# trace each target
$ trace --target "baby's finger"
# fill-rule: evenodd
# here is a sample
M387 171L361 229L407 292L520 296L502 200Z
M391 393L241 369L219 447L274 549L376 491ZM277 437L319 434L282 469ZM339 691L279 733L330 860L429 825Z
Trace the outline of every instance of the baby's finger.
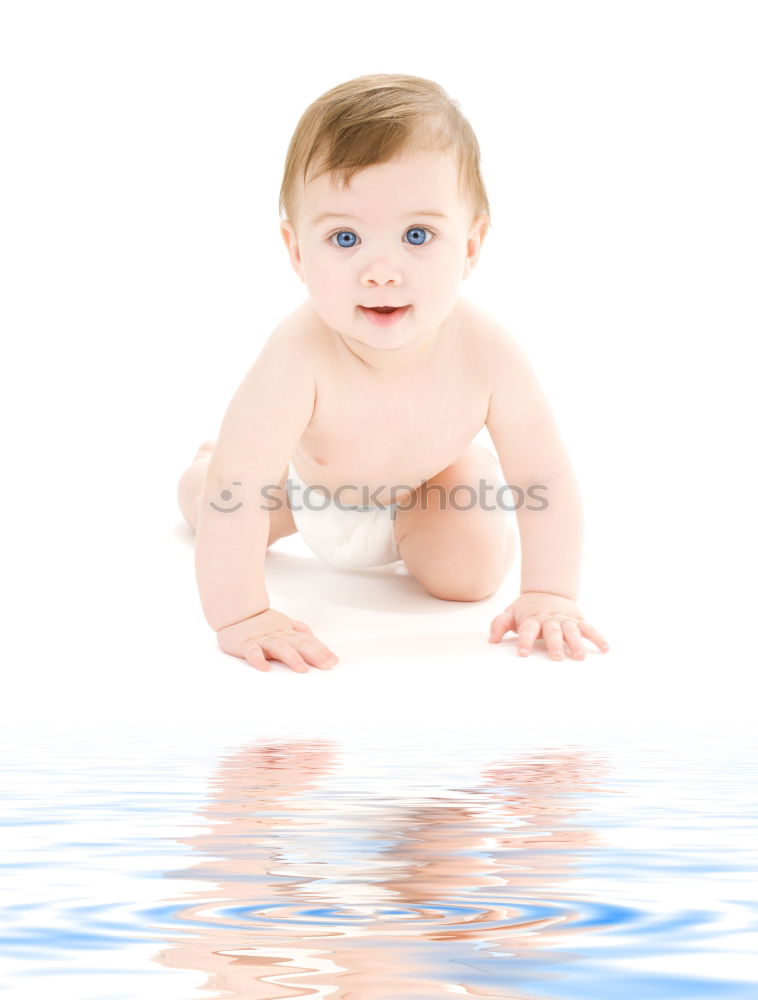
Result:
M579 629L584 636L594 642L604 653L608 651L609 645L600 633L586 621L580 621L578 624Z
M291 645L289 640L279 639L270 639L265 641L264 651L269 657L277 659L297 672L308 672L308 664L293 646Z
M249 664L258 670L266 672L270 669L270 665L267 661L261 648L258 644L252 643L244 643L244 657Z
M500 642L504 634L514 628L513 612L509 610L507 610L496 617L491 624L489 642Z
M572 657L576 659L584 659L585 655L580 631L576 622L571 620L567 620L563 622L563 629L566 640L571 652Z
M564 651L564 641L563 632L560 624L554 620L543 621L542 632L548 654L554 659L563 660L565 656Z
M337 661L337 657L319 641L315 640L304 640L299 643L297 647L302 656L312 664L320 669L330 669Z
M518 630L518 654L522 656L528 656L535 640L540 631L540 624L535 618L527 618L522 623Z

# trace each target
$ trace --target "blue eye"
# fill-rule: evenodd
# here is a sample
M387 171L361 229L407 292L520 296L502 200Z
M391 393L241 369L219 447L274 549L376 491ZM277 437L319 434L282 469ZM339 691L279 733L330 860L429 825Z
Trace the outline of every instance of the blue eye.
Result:
M430 231L423 227L413 227L406 232L410 234L409 239L412 245L423 245L429 241L423 238L423 234L428 233L431 235ZM415 242L416 238L420 238L420 242Z
M350 239L356 239L355 234L349 231L344 231L344 230L332 235L337 237L339 246L347 248L351 248L356 244L349 242L343 242L343 238ZM331 242L332 237L329 238Z
M433 236L431 230L421 226L415 226L405 231L409 236L409 241L412 246L422 246L427 244ZM337 241L337 246L344 248L353 248L356 244L357 239L356 234L348 230L342 230L332 234L327 239L331 244L336 237Z

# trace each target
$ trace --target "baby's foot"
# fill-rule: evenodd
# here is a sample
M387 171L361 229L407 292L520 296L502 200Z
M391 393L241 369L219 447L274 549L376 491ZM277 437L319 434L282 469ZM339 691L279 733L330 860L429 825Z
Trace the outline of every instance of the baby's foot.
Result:
M209 440L202 443L193 460L193 462L198 460L198 459L206 457L211 454L215 445L215 441Z

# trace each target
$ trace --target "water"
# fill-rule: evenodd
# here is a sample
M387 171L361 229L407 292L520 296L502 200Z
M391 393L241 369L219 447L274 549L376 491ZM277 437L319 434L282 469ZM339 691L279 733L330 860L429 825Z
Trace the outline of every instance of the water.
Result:
M388 746L370 742L262 737L237 745L200 746L191 742L114 739L53 745L32 741L5 748L3 766L2 989L18 1000L48 996L61 1000L319 997L398 1000L463 996L510 998L694 998L753 999L758 997L755 752L738 746L647 747L618 744L523 746L489 740Z

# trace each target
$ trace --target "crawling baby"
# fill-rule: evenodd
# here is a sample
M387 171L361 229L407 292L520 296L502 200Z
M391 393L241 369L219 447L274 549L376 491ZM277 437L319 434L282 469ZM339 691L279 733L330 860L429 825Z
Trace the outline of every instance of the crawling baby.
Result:
M517 541L509 512L515 509L521 548L520 596L492 620L489 641L498 643L509 630L517 634L518 653L527 656L540 636L551 659L584 658L584 637L606 652L608 645L577 607L583 517L577 485L550 408L524 353L508 330L458 292L476 264L489 226L489 205L481 176L478 142L460 108L436 83L413 76L382 74L358 78L331 89L304 111L289 145L280 195L281 232L293 267L307 289L309 297L274 329L230 402L216 442L205 442L178 484L178 501L184 517L195 530L196 571L203 609L222 650L266 671L273 659L297 671L330 668L338 659L306 624L270 607L264 577L265 549L278 539L296 532L323 562L337 569L379 566L400 560L423 589L443 601L479 601L496 592L513 562ZM498 456L472 440L486 426Z

